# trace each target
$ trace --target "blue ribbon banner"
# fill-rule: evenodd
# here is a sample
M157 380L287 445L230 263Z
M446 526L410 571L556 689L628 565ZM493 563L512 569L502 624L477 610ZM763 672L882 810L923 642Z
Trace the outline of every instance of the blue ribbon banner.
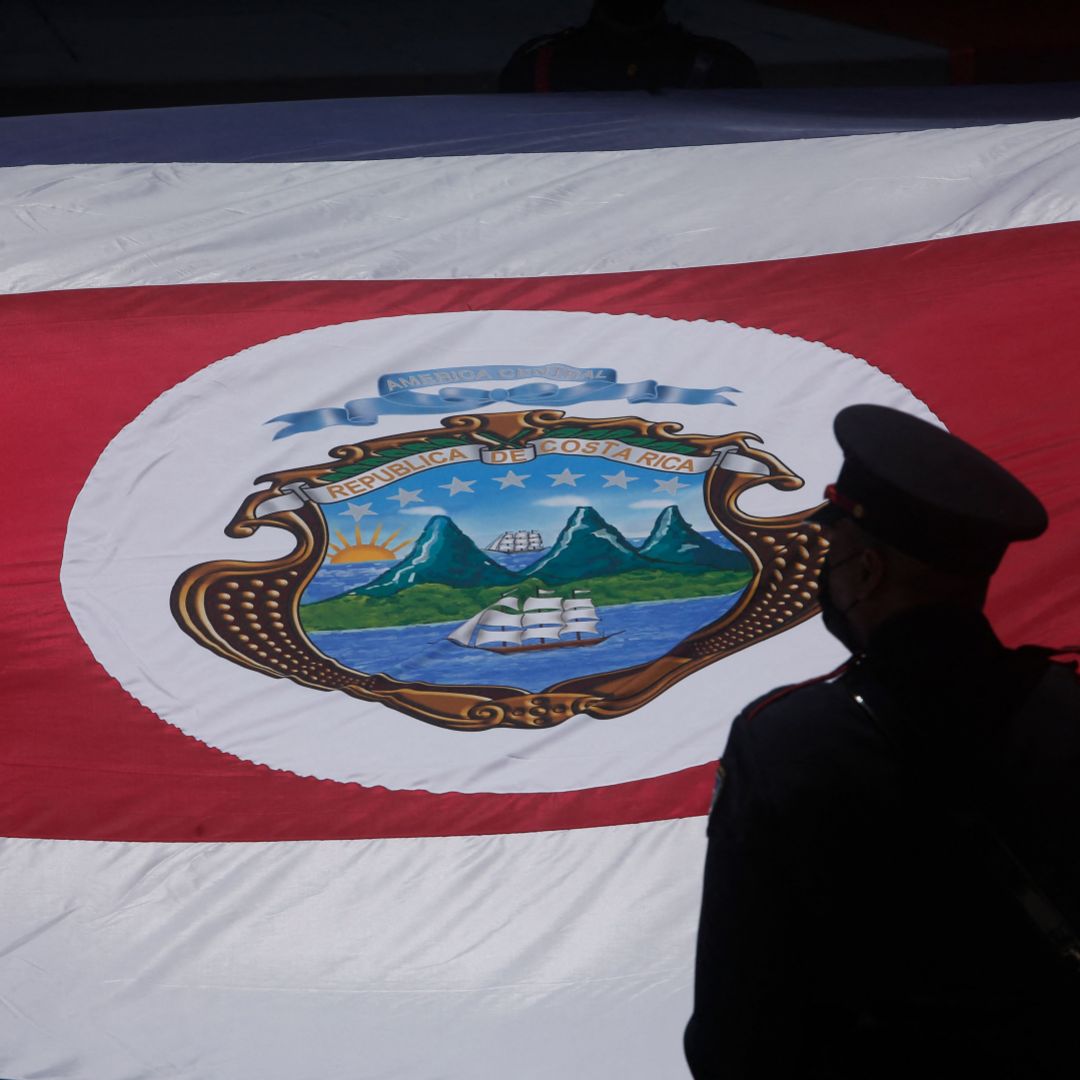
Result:
M281 414L266 422L287 425L274 435L274 440L334 426L374 426L383 415L442 413L475 409L504 402L534 407L570 405L588 401L623 400L628 402L693 405L719 404L732 406L736 403L724 395L739 392L736 388L726 386L713 389L698 389L664 385L653 380L619 383L612 369L580 369L564 365L500 367L454 368L405 373L380 377L378 397L352 399L339 408L324 408ZM549 381L526 382L510 387L488 389L459 385L468 382L510 380L535 373L578 383L565 387ZM411 389L415 386L438 386L432 391Z

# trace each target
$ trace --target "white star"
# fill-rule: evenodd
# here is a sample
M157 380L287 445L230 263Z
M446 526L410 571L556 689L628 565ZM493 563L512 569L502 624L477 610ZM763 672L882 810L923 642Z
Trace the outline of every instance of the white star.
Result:
M451 497L459 493L473 493L473 485L477 482L474 480L464 481L454 476L449 484L439 485L439 487L448 491Z
M351 518L358 523L366 516L377 516L377 512L371 509L371 502L358 505L350 504L344 509L343 513Z
M552 487L564 485L571 486L576 486L576 481L584 476L584 474L574 474L570 472L569 468L564 468L563 472L556 474L547 474L552 481Z
M654 481L657 486L657 491L665 491L674 496L684 487L690 486L681 483L677 476L667 480L655 479Z
M528 478L530 474L517 474L510 468L503 476L491 478L500 484L500 489L504 490L509 487L514 487L525 488L524 481Z
M388 498L399 502L399 508L403 508L413 502L422 502L422 489L408 490L403 488L395 495L389 496Z
M626 491L628 483L636 481L640 477L632 476L628 476L625 470L620 470L618 473L609 475L607 474L602 474L605 481L604 487L619 487Z

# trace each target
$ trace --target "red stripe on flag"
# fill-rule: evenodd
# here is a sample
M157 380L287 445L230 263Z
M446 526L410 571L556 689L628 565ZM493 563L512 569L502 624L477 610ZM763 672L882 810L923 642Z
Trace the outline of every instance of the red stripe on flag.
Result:
M616 824L701 814L708 805L712 763L663 777L578 792L512 795L403 792L304 778L242 761L181 734L135 702L93 661L67 614L57 581L67 519L85 477L110 439L161 392L223 356L268 339L331 323L385 315L492 308L633 312L682 319L722 319L813 339L862 357L905 384L953 429L1005 463L1045 500L1052 525L1044 539L1012 549L995 581L990 612L1007 640L1059 641L1077 638L1080 487L1076 415L1080 370L1072 358L1080 335L1080 223L971 236L868 251L738 266L530 280L236 284L112 289L14 296L0 300L11 405L2 437L7 477L7 526L0 534L0 558L7 571L0 685L4 714L2 828L6 835L117 840L263 840L502 833Z

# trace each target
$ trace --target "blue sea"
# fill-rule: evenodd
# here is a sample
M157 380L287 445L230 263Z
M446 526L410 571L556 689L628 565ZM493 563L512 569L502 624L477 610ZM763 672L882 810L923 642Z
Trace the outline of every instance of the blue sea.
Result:
M358 587L367 584L394 566L397 559L365 563L339 564L324 563L305 591L301 602L306 604L338 596ZM508 554L488 551L484 552L489 558L516 573L523 571L532 563L543 557L549 549L539 551ZM724 548L734 549L734 545L719 531L702 531L701 535ZM645 541L645 537L629 538L630 543L639 548Z
M609 639L593 646L501 655L486 650L459 646L445 637L460 622L311 633L311 639L323 653L356 670L372 673L383 673L402 680L416 680L439 684L512 685L534 693L567 679L629 667L657 659L692 632L720 618L735 604L740 592L723 596L649 602L600 607L601 629Z

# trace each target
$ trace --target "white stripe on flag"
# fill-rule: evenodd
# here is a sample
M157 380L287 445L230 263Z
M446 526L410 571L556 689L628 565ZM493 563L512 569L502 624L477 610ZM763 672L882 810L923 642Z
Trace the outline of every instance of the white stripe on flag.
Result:
M4 998L17 1013L1 1026L0 1075L117 1080L195 1077L218 1080L407 1077L417 1080L475 1080L479 1076L543 1080L570 1076L651 1080L682 1076L681 1031L689 1012L693 945L704 849L704 822L700 818L610 828L500 836L288 843L178 844L7 840L0 843L0 879L5 883L0 954L5 957ZM590 867L589 888L581 889L581 866Z
M872 248L943 237L1080 219L1080 123L1068 120L966 129L637 151L511 155L333 163L26 166L0 170L0 199L7 242L0 291L20 292L93 287L235 281L448 278L581 274L741 263Z

